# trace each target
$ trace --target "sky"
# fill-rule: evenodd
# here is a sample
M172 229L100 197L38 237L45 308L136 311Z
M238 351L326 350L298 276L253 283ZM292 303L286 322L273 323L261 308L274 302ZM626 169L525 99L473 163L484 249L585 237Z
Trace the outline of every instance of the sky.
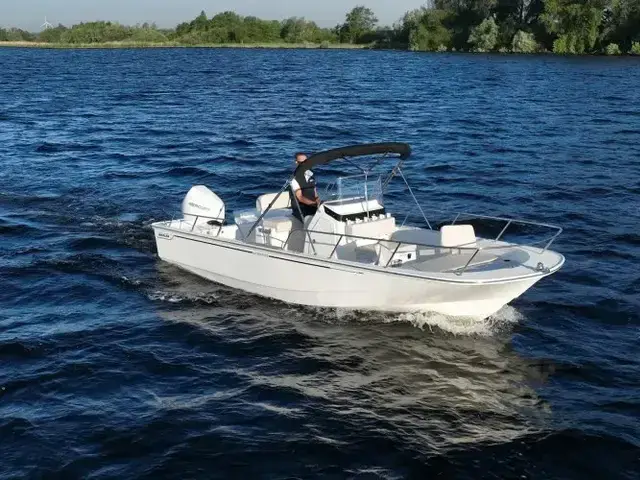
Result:
M426 0L245 0L0 0L0 27L14 26L31 31L39 31L46 15L48 21L55 25L59 23L69 25L83 21L102 20L109 20L127 24L154 22L161 27L172 27L182 22L191 20L203 10L210 16L226 10L232 10L244 16L251 15L266 19L280 19L296 16L304 17L317 23L323 27L331 27L343 21L347 11L359 4L364 4L374 11L382 24L391 24L402 17L405 12L420 7Z

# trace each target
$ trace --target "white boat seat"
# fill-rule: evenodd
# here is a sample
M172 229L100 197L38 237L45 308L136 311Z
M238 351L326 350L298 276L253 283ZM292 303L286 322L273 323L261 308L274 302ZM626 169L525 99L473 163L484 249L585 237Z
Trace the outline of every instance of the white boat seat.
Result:
M263 227L269 229L279 232L288 232L295 229L299 229L303 226L300 221L294 217L290 211L276 210L269 210L264 217L262 221Z
M293 218L286 218L272 218L271 219L267 218L263 220L263 227L269 229L274 230L278 232L287 232L292 230L293 226Z
M260 214L264 212L272 201L275 199L278 194L276 193L268 193L260 196L256 201L256 209ZM291 208L290 197L286 191L281 193L277 200L271 208L272 210L283 209L287 209Z
M453 251L450 253L455 253L470 252L470 250L463 250L467 248L476 248L476 238L474 229L472 225L447 225L440 228L441 236L440 240L441 242L441 247L448 248L463 247Z
M499 258L492 253L480 251L476 253L475 249L474 251L466 251L460 254L453 255L449 253L445 254L437 254L420 261L407 266L413 269L428 272L454 272L462 269L469 262L467 268L472 268L491 263Z
M390 236L390 240L402 242L405 244L417 244L417 254L420 256L427 256L439 253L441 242L441 232L437 230L429 230L418 228L408 228L406 227L395 232Z
M410 228L404 227L403 229L395 231L390 237L390 239L407 243L417 243L426 245L439 246L441 245L441 232L436 230L430 230L419 228Z
M378 265L385 267L393 260L394 263L398 261L409 261L417 259L417 248L415 244L406 244L389 241L381 241L376 245L376 249L378 260Z
M335 253L335 258L368 264L375 264L379 255L377 251L376 245L358 246L357 241L352 241L337 247Z
M355 261L356 255L357 243L354 241L350 241L346 243L337 247L335 253L335 257L342 260L346 260Z

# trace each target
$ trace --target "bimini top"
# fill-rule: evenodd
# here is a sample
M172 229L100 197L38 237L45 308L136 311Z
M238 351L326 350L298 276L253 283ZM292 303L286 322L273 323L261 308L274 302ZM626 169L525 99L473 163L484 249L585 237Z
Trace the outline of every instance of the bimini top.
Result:
M297 167L295 174L302 173L319 165L323 165L335 160L350 157L355 157L371 155L398 154L392 158L404 160L410 156L411 152L411 147L405 143L376 143L374 144L366 144L349 146L325 151L310 156L307 160Z

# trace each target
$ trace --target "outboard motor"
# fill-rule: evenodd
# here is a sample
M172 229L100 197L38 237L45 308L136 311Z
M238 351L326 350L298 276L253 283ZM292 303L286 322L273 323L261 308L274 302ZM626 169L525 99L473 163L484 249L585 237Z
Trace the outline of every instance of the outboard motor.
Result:
M198 185L191 188L191 189L185 197L182 204L182 212L185 221L194 226L219 226L224 224L225 216L225 204L216 194L206 187L202 185Z

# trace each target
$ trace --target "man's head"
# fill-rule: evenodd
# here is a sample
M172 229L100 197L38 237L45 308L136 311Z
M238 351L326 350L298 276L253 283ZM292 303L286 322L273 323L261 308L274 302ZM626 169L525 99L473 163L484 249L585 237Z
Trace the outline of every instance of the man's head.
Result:
M307 156L305 153L301 152L297 152L294 157L295 159L296 165L299 165L306 161L308 157Z

